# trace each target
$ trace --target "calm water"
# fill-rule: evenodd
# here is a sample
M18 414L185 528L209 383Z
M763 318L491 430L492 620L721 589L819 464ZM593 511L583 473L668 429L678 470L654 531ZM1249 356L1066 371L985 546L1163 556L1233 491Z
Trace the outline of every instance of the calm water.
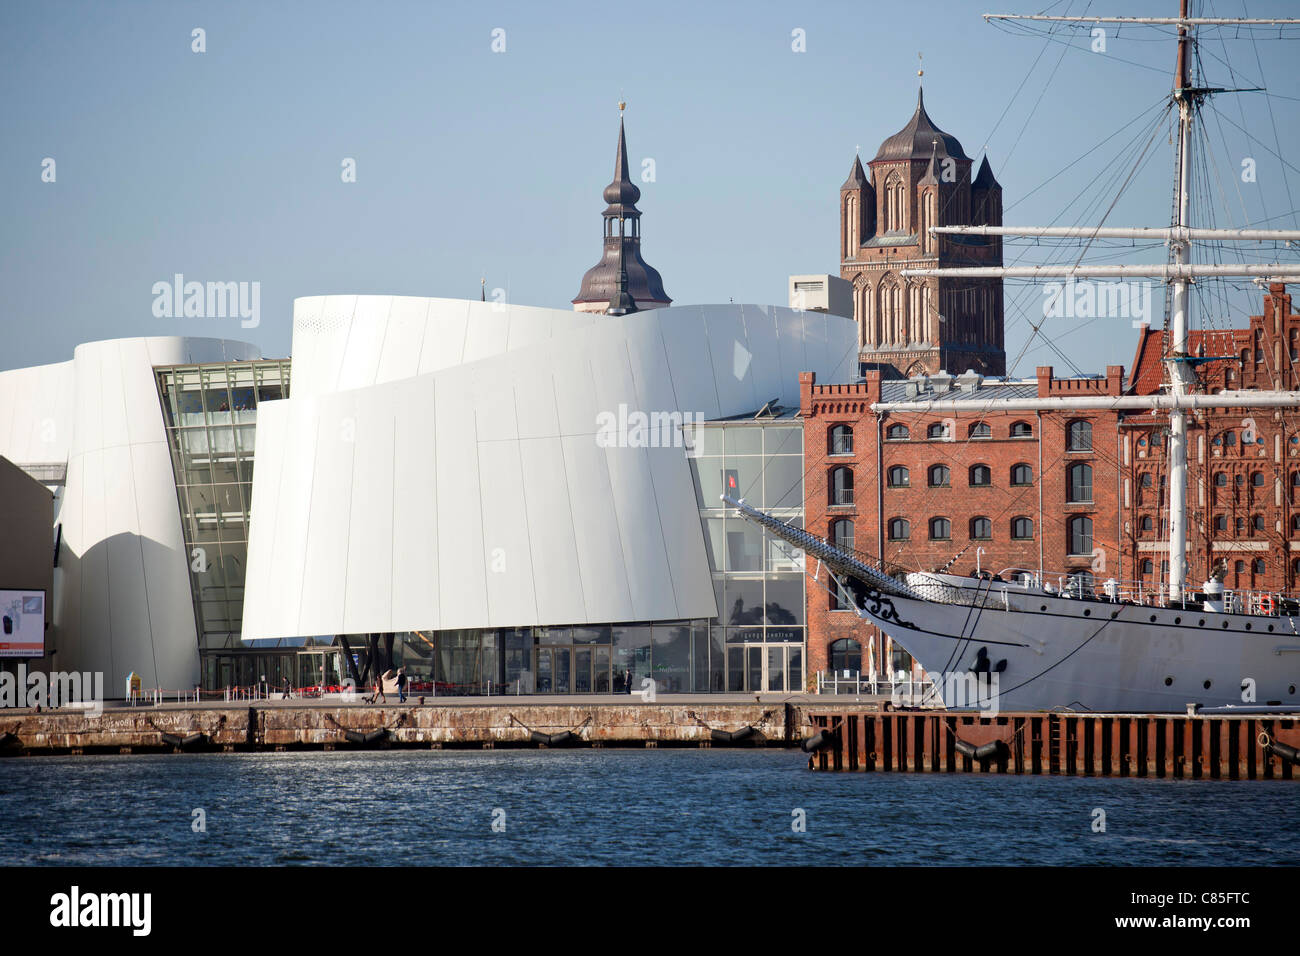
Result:
M498 865L503 864L964 864L1247 865L1300 863L1293 822L1299 790L1296 783L810 773L798 752L768 751L558 751L305 753L11 759L0 761L0 864L250 864L259 865L352 864ZM1092 833L1094 807L1106 811L1106 833ZM206 811L206 833L191 831L195 808ZM806 813L806 833L792 832L795 808ZM504 833L491 830L496 809L504 810Z

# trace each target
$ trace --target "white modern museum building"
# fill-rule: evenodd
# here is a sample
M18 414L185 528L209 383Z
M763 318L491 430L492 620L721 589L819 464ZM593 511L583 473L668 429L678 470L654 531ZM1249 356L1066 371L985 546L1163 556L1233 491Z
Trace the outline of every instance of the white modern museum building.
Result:
M858 372L854 321L819 311L748 305L672 306L659 274L642 259L640 217L621 124L613 182L603 190L602 258L584 277L572 310L467 300L376 295L314 296L293 302L292 359L266 359L242 341L167 336L86 343L65 363L0 372L0 488L27 482L0 504L0 519L24 532L14 546L25 560L0 564L0 588L46 595L45 668L103 672L111 697L132 672L146 687L217 692L231 685L330 686L402 663L416 682L442 693L615 692L652 675L662 691L803 690L806 619L802 557L719 506L724 488L792 521L803 515L803 432L798 417L800 372L813 371L820 381L850 381ZM16 508L54 517L43 540L38 521L17 521Z
M667 691L802 688L803 565L715 507L723 483L793 518L802 513L802 429L795 418L800 370L843 381L855 372L856 340L852 321L818 312L743 305L667 307L618 316L460 300L380 296L328 296L295 300L292 362L261 360L252 346L230 341L173 337L117 340L79 345L70 362L0 373L0 452L53 494L56 548L47 665L55 669L103 671L110 689L135 671L149 687L213 689L260 680L311 685L324 665L326 684L340 680L388 634L408 672L466 692L615 691L625 674L656 677ZM686 437L676 422L704 421ZM639 430L638 412L658 427ZM358 646L344 656L339 637Z

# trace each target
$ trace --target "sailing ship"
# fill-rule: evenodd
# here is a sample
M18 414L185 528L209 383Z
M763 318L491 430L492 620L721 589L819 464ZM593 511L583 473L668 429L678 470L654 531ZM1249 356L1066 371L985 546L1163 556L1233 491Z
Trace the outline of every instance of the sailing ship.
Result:
M1189 17L1188 0L1181 0L1178 18L988 15L992 19L1177 26L1177 56L1172 101L1178 112L1174 213L1167 228L934 226L931 233L1081 239L1162 239L1170 248L1169 261L1159 264L978 267L903 270L901 275L1051 279L1149 278L1166 282L1168 323L1167 388L1163 394L1061 398L1062 409L1106 408L1168 413L1169 577L1164 599L1151 604L1150 594L1111 578L1098 588L1080 577L1054 582L1042 569L974 578L927 571L896 572L877 558L832 543L724 495L724 501L771 534L802 550L820 575L823 569L855 596L855 611L906 649L933 680L933 702L957 709L1042 710L1060 708L1109 713L1181 712L1186 709L1300 709L1300 602L1283 594L1234 594L1213 578L1194 590L1187 578L1187 415L1198 408L1300 408L1300 392L1200 392L1188 335L1189 285L1202 276L1287 280L1300 277L1300 263L1193 264L1190 247L1195 241L1300 240L1300 230L1194 228L1189 222L1192 131L1200 104L1220 89L1192 85L1189 50L1200 25L1300 25L1297 19L1242 19ZM999 402L999 410L1042 407L1042 400ZM935 400L926 411L957 411L955 403Z

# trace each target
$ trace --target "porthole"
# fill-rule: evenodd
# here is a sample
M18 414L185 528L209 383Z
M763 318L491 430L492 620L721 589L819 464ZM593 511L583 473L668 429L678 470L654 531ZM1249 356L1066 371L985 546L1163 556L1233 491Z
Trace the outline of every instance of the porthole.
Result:
M1118 611L1112 611L1109 618L1113 619L1117 618L1119 613Z
M1207 679L1203 683L1203 688L1207 690L1211 689L1211 681Z
M1198 623L1198 626L1204 626L1206 622L1205 623L1205 619L1200 619Z
M1181 617L1176 617L1174 622L1176 625L1181 624Z
M1289 694L1294 695L1296 692L1296 685L1290 685L1288 690Z
M1249 631L1252 630L1252 626L1250 623L1246 623L1245 626L1245 630Z
M1171 686L1173 682L1173 678L1171 676L1167 676L1164 682L1166 686Z
M1268 630L1270 633L1274 631L1274 625L1270 624L1268 626Z
M1157 620L1157 615L1151 615L1150 618L1150 622L1155 623Z
M1228 626L1229 622L1225 619L1221 624L1222 628L1226 629Z
M1040 606L1040 611L1044 611L1044 613L1047 609L1047 604L1046 606L1045 604Z
M1091 614L1091 610L1089 609L1085 609L1083 613L1085 617L1086 616L1090 616Z

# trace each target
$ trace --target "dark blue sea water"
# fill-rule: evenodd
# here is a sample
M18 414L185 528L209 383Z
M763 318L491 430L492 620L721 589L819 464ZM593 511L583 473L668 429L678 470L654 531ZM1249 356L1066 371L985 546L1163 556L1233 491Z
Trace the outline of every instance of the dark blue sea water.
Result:
M1235 782L809 772L799 752L697 750L411 751L42 758L0 760L0 864L451 865L821 864L1298 865L1294 817L1300 785L1290 782ZM194 810L203 810L206 832L193 832ZM1097 809L1105 812L1106 832L1093 832ZM796 810L803 810L806 832L795 832Z

